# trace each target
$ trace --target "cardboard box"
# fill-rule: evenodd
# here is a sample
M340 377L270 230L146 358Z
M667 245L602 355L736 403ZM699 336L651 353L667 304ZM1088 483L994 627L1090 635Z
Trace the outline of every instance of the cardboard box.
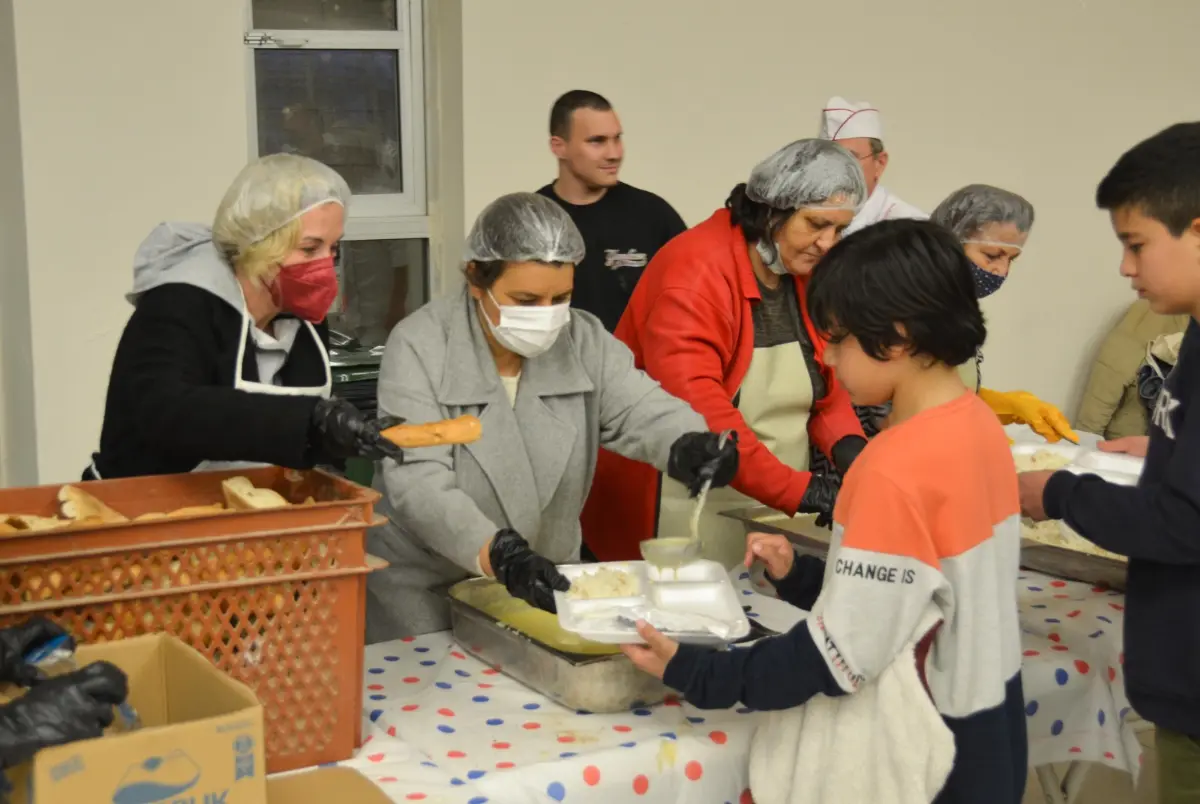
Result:
M251 689L225 675L201 654L170 635L158 634L78 648L77 656L80 666L104 659L120 667L129 677L130 701L142 719L142 729L42 750L29 764L8 772L14 788L13 804L258 804L268 804L265 770L263 709ZM298 804L284 787L281 802Z
M334 802L341 804L391 804L392 800L376 786L356 771L348 768L325 768L319 770L269 778L267 784L267 794L268 804L330 804Z

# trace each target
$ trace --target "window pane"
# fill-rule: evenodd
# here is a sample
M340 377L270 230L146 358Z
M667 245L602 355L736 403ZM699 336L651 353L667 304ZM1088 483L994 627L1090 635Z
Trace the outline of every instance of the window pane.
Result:
M281 30L351 30L360 31L397 30L396 0L252 0L252 23L255 28Z
M398 52L382 50L255 50L255 68L259 155L290 151L322 161L339 171L355 193L403 193L400 142Z
M340 294L330 314L329 321L331 329L355 339L367 348L383 345L396 323L428 301L427 270L427 241L423 239L406 240L380 240L342 241L338 266Z

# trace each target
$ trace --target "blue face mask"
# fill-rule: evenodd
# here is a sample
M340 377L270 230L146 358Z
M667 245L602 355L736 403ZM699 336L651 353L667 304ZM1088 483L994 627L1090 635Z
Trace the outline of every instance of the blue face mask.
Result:
M997 291L1005 281L1006 277L992 273L980 268L972 262L970 266L976 292L977 299L981 299L991 295Z

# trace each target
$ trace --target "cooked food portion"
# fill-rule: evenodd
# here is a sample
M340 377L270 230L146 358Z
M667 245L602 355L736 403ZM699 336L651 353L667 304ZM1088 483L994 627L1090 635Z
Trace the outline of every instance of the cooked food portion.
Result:
M1112 553L1088 541L1076 533L1061 521L1047 521L1035 523L1023 519L1022 524L1022 537L1045 545L1063 548L1116 561L1127 562L1127 557Z
M630 573L608 567L603 567L594 571L582 574L573 581L568 596L573 599L586 600L633 597L640 593L638 582Z
M1064 468L1071 463L1071 459L1059 453L1049 450L1040 450L1030 455L1020 454L1014 455L1017 473L1037 471L1052 471Z
M449 590L452 597L552 649L567 653L594 655L604 655L620 653L619 646L593 642L561 628L556 615L538 609L519 599L512 597L503 585L491 580L477 578L458 583Z

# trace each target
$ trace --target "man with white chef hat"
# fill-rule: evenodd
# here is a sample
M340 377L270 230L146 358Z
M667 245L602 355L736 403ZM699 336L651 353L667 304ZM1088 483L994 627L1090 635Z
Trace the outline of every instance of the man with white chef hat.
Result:
M869 197L843 234L847 235L866 226L883 220L900 219L927 219L927 215L915 207L901 200L878 183L888 163L888 154L884 146L881 116L878 109L868 102L853 102L839 96L831 97L823 110L819 137L836 142L848 150L858 159L866 180Z

